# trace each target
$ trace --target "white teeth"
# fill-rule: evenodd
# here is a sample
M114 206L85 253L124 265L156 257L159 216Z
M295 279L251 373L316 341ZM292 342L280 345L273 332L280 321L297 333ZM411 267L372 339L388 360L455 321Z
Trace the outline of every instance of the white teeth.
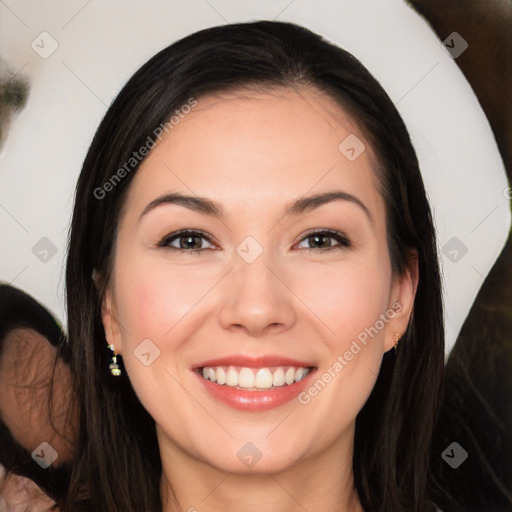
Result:
M230 367L228 368L226 379L226 385L231 386L236 386L238 385L239 377L238 373L234 368Z
M286 372L285 377L285 381L288 385L293 383L295 379L295 369L290 367Z
M226 383L227 380L226 373L222 367L219 367L216 372L217 383L222 385Z
M281 386L285 384L285 374L283 368L278 368L273 374L272 378L272 382L274 386Z
M271 388L273 383L273 379L272 374L269 369L263 368L258 370L255 377L255 382L254 386L258 388L266 389Z
M255 380L254 373L248 368L242 368L239 373L238 381L238 385L241 387L247 388L251 388L255 386L254 382Z
M205 379L218 384L233 387L237 387L254 390L257 389L268 389L274 387L280 387L284 385L289 385L300 381L310 372L310 368L280 367L255 369L246 367L203 367L202 374Z

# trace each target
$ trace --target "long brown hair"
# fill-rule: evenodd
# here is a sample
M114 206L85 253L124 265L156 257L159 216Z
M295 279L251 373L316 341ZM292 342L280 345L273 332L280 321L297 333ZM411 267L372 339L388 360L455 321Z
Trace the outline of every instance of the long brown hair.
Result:
M438 411L444 359L444 336L440 278L434 227L415 152L401 116L380 84L355 57L309 30L291 23L261 21L212 27L187 36L156 54L132 76L109 108L94 137L78 180L69 240L66 279L69 344L61 348L69 352L76 399L80 406L77 458L66 503L61 504L63 512L75 511L83 491L92 510L110 512L145 512L162 510L159 491L161 468L154 421L139 402L125 373L116 379L108 371L109 354L101 317L101 302L112 272L117 223L130 183L138 168L136 164L106 193L97 192L154 135L154 131L191 97L200 98L202 94L254 87L287 87L314 86L336 100L360 127L377 156L379 184L386 206L388 244L394 273L401 274L407 267L410 248L418 251L419 279L413 314L395 357L394 350L385 354L374 390L356 420L353 468L356 488L364 509L371 512L432 512L428 486L428 475L431 437ZM100 277L97 290L91 278L94 269Z

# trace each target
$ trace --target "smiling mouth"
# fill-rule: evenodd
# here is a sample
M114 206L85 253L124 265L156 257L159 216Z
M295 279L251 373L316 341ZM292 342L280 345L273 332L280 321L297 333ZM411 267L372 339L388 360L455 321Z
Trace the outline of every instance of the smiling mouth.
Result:
M203 379L227 388L231 388L246 391L263 391L285 387L301 381L314 367L279 366L259 368L253 368L237 366L218 366L208 367L206 366L195 369Z

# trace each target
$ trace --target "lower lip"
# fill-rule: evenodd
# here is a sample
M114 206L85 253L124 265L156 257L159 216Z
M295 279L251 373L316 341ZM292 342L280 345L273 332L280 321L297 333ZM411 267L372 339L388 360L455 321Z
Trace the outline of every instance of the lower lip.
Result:
M194 372L201 381L211 396L220 401L238 410L251 411L266 411L280 406L296 398L310 382L312 376L315 372L317 368L312 368L302 380L289 385L285 385L271 389L265 389L258 391L246 391L227 386L214 383L206 379L196 370Z

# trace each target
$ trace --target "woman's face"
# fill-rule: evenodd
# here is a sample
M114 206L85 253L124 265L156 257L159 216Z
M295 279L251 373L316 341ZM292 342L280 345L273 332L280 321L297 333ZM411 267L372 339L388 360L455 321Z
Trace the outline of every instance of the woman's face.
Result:
M141 402L156 421L160 444L170 453L232 472L279 471L329 452L338 460L341 451L350 452L355 419L375 384L383 354L394 345L393 333L404 334L415 293L415 279L409 274L393 280L386 236L385 206L371 168L372 156L368 142L339 106L315 90L282 89L278 92L212 95L199 98L197 105L153 148L133 178L118 229L113 277L104 302L103 320L108 340L122 356L130 379ZM312 196L333 192L345 194L340 200L306 202ZM172 193L193 198L188 202L152 202ZM199 206L199 197L219 205L217 215ZM200 234L170 237L181 230L194 230ZM217 382L203 378L203 366L213 368L204 372ZM300 381L302 367L311 369ZM306 207L288 210L296 202Z

